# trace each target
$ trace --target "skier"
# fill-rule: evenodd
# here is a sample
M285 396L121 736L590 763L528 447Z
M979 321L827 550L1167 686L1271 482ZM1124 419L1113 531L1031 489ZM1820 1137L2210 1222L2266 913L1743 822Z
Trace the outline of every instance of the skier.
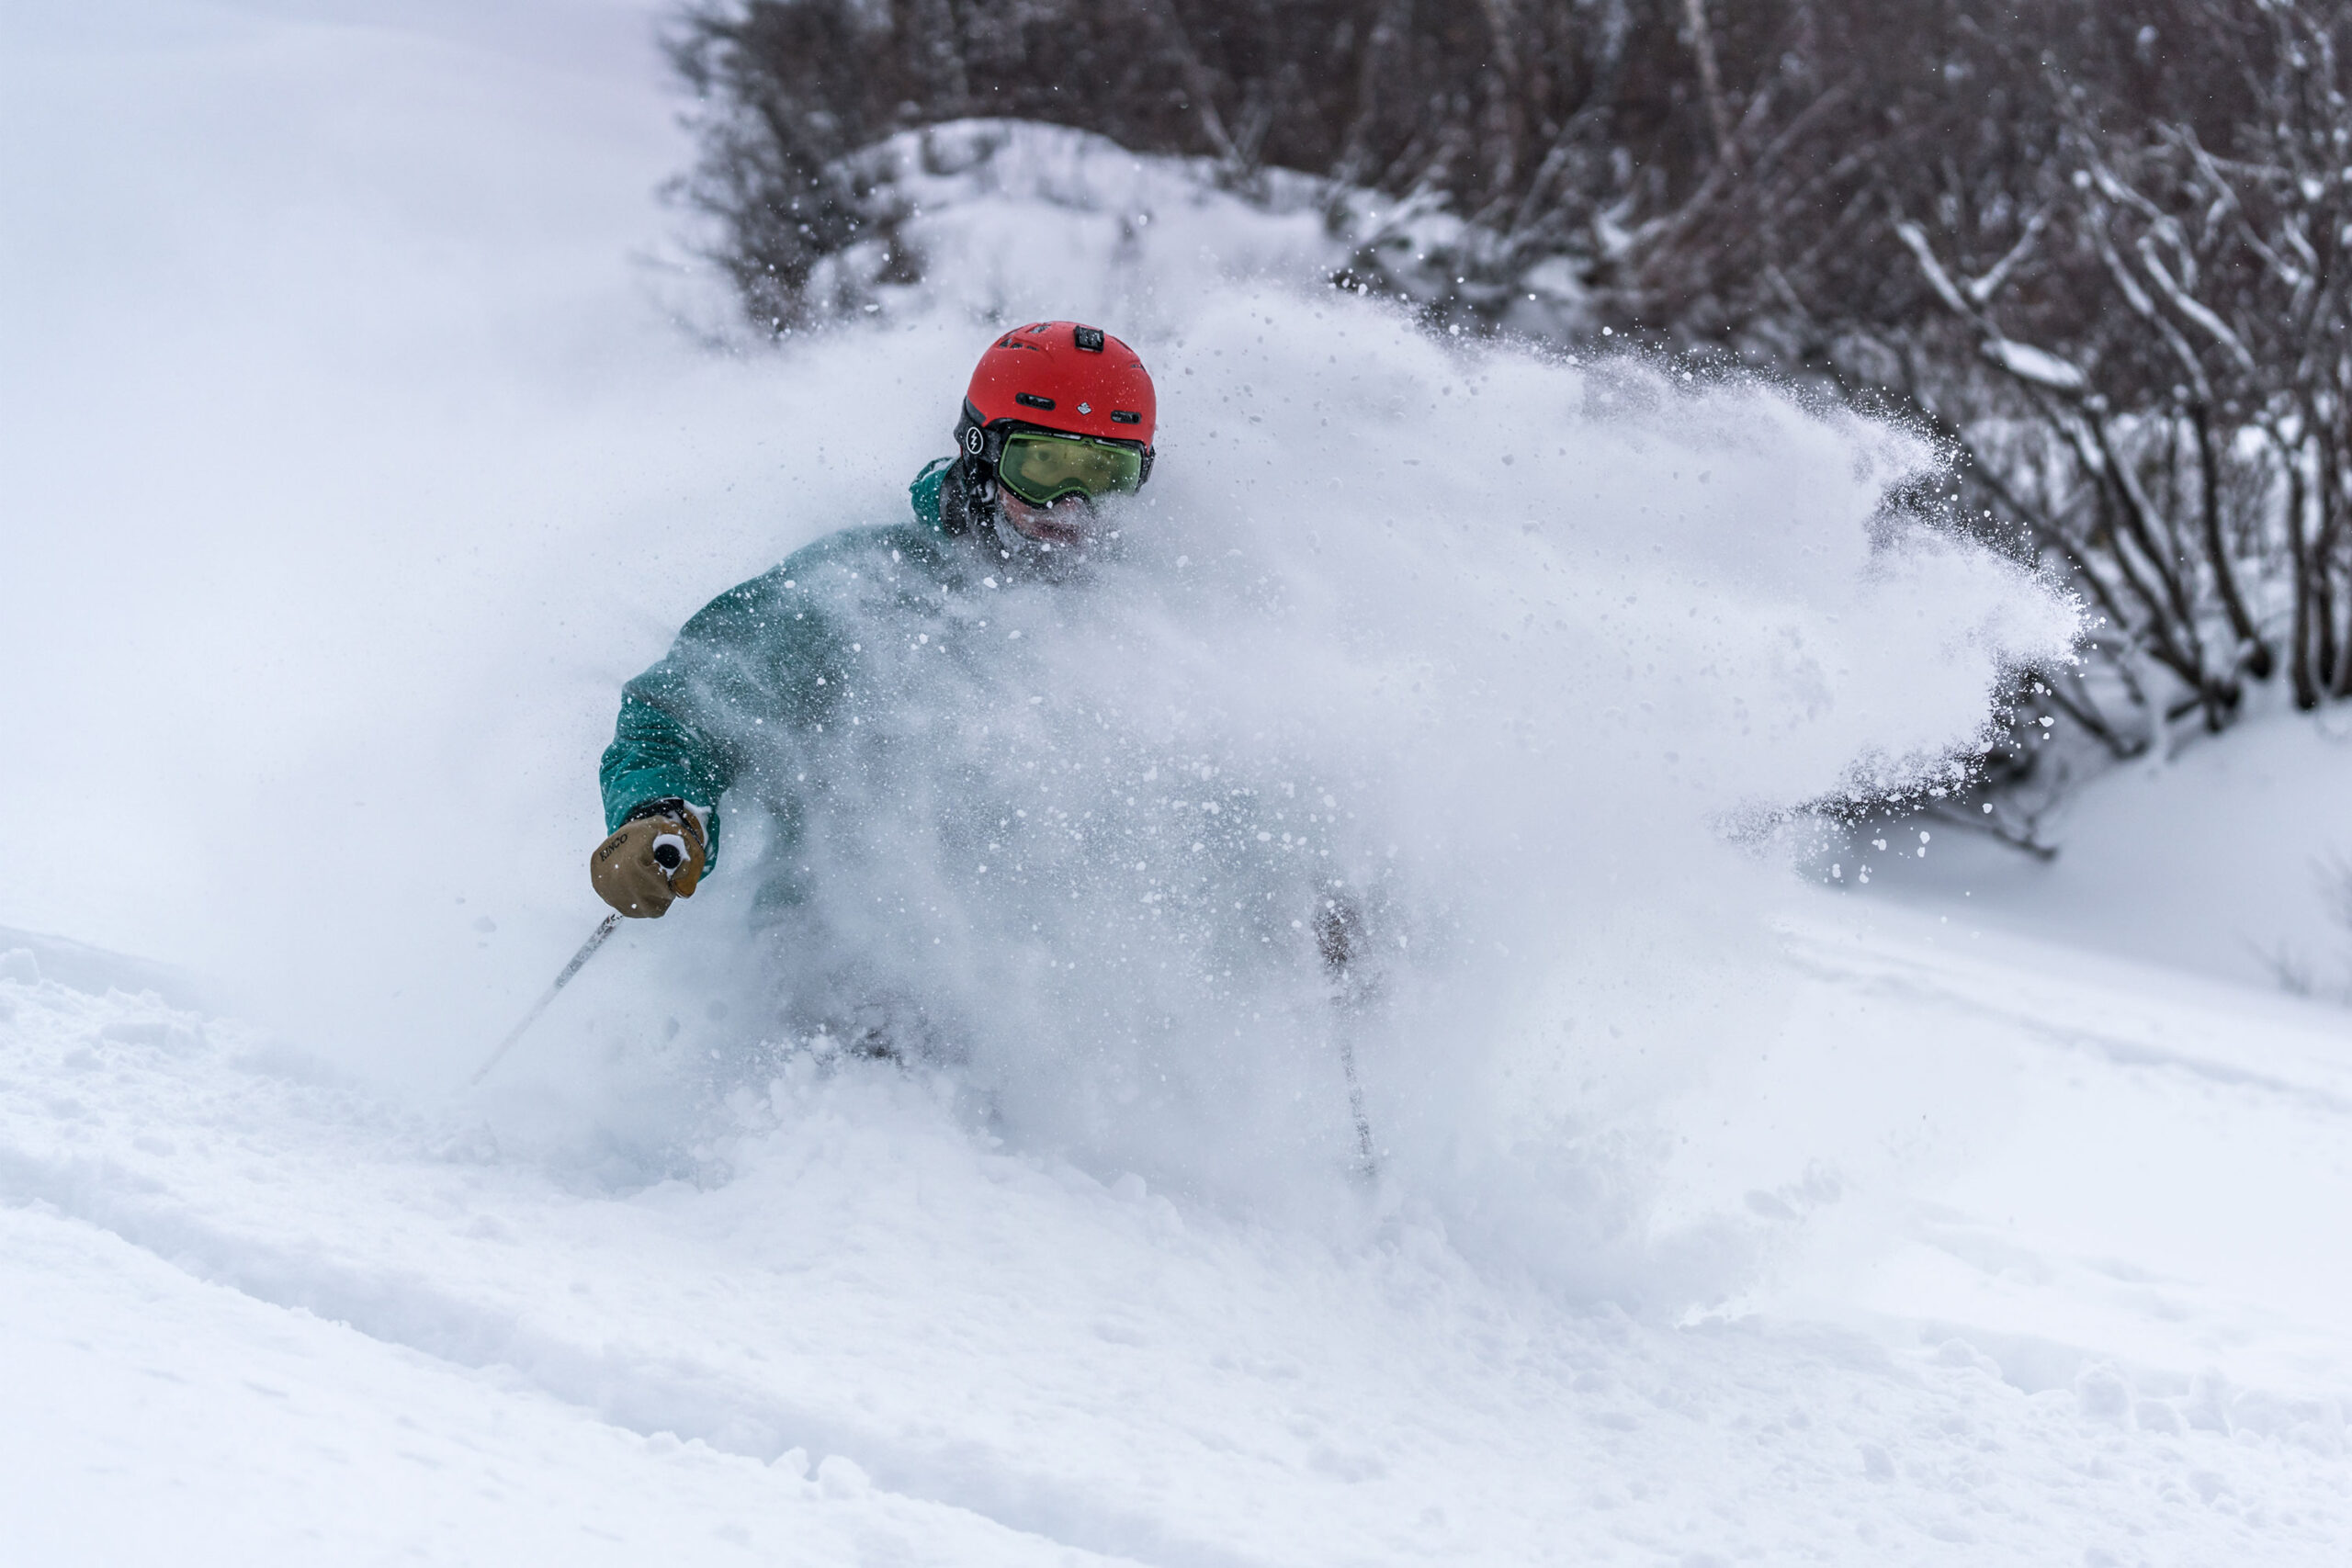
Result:
M668 655L625 686L614 739L603 756L600 779L608 834L590 857L594 891L623 916L657 919L717 867L723 796L747 797L764 807L775 828L767 847L771 874L757 897L770 915L807 900L806 868L795 855L812 801L826 791L826 762L842 761L842 736L922 671L885 650L924 646L961 622L983 581L1068 579L1113 536L1098 502L1138 490L1152 470L1156 402L1152 381L1132 348L1097 328L1060 320L1006 332L985 351L970 380L956 431L958 456L929 464L910 485L911 522L842 530L797 552L776 568L720 595L685 623ZM877 637L878 626L908 635Z

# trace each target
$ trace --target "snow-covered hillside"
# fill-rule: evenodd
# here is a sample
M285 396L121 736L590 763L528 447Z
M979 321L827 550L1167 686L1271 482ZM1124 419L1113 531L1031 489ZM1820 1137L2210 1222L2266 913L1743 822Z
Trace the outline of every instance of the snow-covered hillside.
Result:
M1792 1230L1809 1208L1861 1203L1747 1310L1671 1324L1558 1297L1519 1275L1471 1267L1409 1193L1393 1191L1334 1234L1231 1215L980 1139L925 1085L884 1067L787 1074L705 1124L694 1179L623 1190L510 1152L475 1111L394 1106L286 1048L144 995L70 990L15 957L0 991L0 1313L11 1418L0 1431L0 1501L23 1562L2334 1562L2348 1538L2341 1393L2352 1377L2342 1251L2324 1245L2351 1201L2352 1079L2333 1018L2120 969L2087 981L1937 925L1870 935L1827 914L1784 934L1796 1009L1692 1134L1743 1121L1693 1176L1735 1179L1757 1139L1803 1139L1832 1162L1854 1153L1851 1118L1917 1107L1892 1157L1909 1180L1845 1194L1827 1180L1748 1201Z
M2009 927L2059 942L2340 1000L2352 999L2352 818L2342 804L2352 795L2352 731L2340 713L2297 714L2277 700L2277 711L2255 714L2219 740L2191 733L2176 745L2096 775L2061 797L2041 829L2060 852L2046 863L1972 834L1935 832L1928 857L1917 856L1917 827L1890 840L1890 852L1847 857L1871 867L1874 887L1899 899L1964 900Z
M28 1562L2336 1562L2352 1539L2343 1422L2352 1385L2345 1013L2050 947L1983 923L1970 886L1858 899L1796 876L1774 814L1866 770L1929 779L1976 731L2005 661L2064 646L2073 609L1994 560L1902 527L1878 503L1925 456L1909 437L1748 389L1430 339L1384 307L1324 289L1325 237L1080 137L968 126L920 187L923 285L884 292L870 318L775 351L709 352L706 285L668 262L651 188L684 160L639 4L160 7L124 1L6 20L5 491L11 543L0 811L37 850L0 868L0 1533ZM1046 314L1095 319L1139 343L1162 388L1161 457L1122 560L1082 594L1006 591L987 669L1025 694L1009 715L945 677L914 745L829 840L861 870L822 895L884 988L957 1021L959 1062L903 1071L802 1049L772 1019L779 954L747 935L754 821L702 895L614 942L481 1091L458 1087L598 916L582 874L616 690L701 602L828 529L896 515L993 322ZM1336 886L1370 909L1385 957L1375 1015L1336 1021L1299 919ZM1049 818L991 874L925 828L950 786ZM1385 1162L1376 1190L1351 1179L1334 1029L1351 1028Z

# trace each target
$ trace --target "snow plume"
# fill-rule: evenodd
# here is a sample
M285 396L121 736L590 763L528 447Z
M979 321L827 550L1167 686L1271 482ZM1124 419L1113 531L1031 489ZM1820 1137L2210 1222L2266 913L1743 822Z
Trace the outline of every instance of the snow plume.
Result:
M1707 387L1633 362L1585 367L1429 339L1381 307L1272 290L1238 294L1146 350L1165 392L1155 480L1117 513L1121 547L1080 582L1001 581L942 637L881 619L860 629L869 683L892 693L836 750L803 856L816 897L735 963L733 1051L759 1033L756 1077L815 1037L820 1055L865 1027L928 1040L1001 1136L1020 1146L1252 1209L1312 1210L1338 1200L1352 1145L1336 1035L1350 1032L1392 1187L1470 1249L1611 1297L1685 1300L1723 1287L1743 1252L1721 1227L1659 1235L1651 1211L1677 1131L1672 1106L1718 1053L1766 1042L1775 1022L1759 938L1781 869L1728 831L1841 786L1861 757L1937 768L1976 738L2007 665L2064 653L2075 618L2049 592L1984 553L1888 524L1883 494L1929 462L1920 445L1879 424L1808 413L1770 389ZM1359 913L1364 1006L1337 1007L1317 951L1316 919L1343 903ZM750 855L733 850L723 877L754 880Z

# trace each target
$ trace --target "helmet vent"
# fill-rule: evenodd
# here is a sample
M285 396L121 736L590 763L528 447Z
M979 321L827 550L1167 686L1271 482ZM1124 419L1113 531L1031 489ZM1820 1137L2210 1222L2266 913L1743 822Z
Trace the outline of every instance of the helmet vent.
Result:
M1114 410L1109 416L1115 423L1136 424L1141 423L1140 412L1125 410Z
M1022 405L1041 410L1051 411L1056 407L1055 400L1024 391L1016 394L1015 400Z
M1100 354L1104 351L1104 333L1100 328L1080 325L1074 328L1074 344L1079 350Z

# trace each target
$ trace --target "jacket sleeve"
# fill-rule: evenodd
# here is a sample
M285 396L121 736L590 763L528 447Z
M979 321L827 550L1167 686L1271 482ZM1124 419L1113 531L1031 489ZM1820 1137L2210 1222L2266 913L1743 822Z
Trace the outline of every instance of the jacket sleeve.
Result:
M673 795L714 811L715 804L732 781L733 771L723 749L658 703L639 694L634 682L625 689L613 740L603 755L599 779L608 832L616 829L639 805ZM713 863L716 858L717 822L714 815L708 825Z
M710 870L716 868L719 841L718 801L747 766L744 736L779 712L781 665L796 662L805 619L796 626L782 568L724 592L688 621L666 656L625 686L613 740L602 756L600 784L608 832L647 801L675 795L706 810Z

